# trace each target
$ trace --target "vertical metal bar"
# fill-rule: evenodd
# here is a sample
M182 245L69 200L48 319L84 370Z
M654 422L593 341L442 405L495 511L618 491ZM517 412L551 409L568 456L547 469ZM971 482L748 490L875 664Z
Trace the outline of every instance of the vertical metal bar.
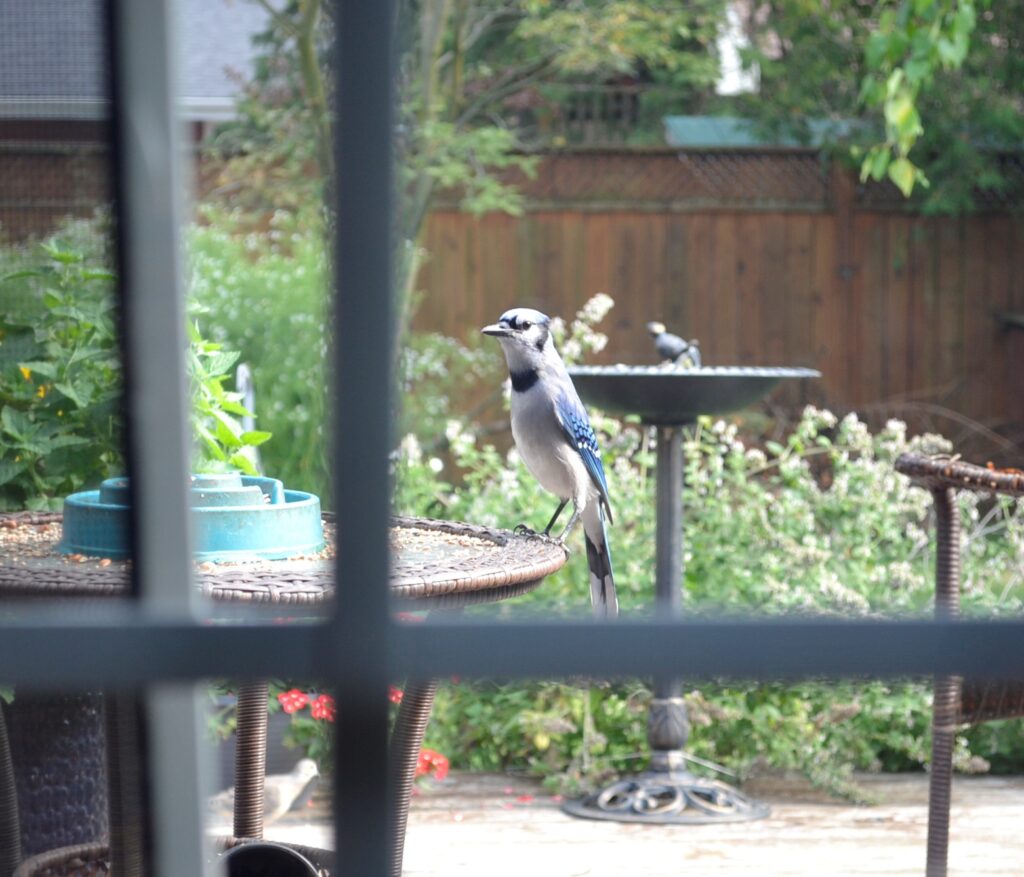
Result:
M657 432L656 470L656 610L659 616L665 618L678 617L682 608L683 552L683 483L682 426L662 426ZM659 698L679 697L681 689L681 681L658 679L655 686L655 696Z
M191 558L186 497L188 470L187 414L184 369L184 310L178 247L182 226L179 130L173 116L174 76L171 3L167 0L138 3L117 0L118 105L119 249L124 314L126 363L127 435L132 494L136 582L149 608L162 615L187 615L190 608Z
M210 864L212 844L205 837L203 816L207 811L208 781L212 774L212 760L209 748L205 743L205 717L202 707L202 695L194 683L181 684L165 684L153 687L147 697L150 798L155 829L152 844L153 874L162 877L185 874L206 877L216 872Z
M659 614L663 617L673 617L679 615L682 605L683 543L683 499L682 428L677 426L658 427L656 461L656 596Z
M678 617L682 609L683 562L683 483L682 426L660 426L657 431L656 473L656 611L660 617ZM681 752L687 741L689 729L686 707L682 697L682 681L678 678L655 675L653 696L649 709L647 737L651 755L650 769L667 773L685 768Z
M387 685L389 657L388 583L388 523L390 499L387 456L390 445L392 286L392 133L394 1L333 0L336 26L334 182L335 230L334 468L338 558L336 611L325 648L333 652L331 666L343 668L343 675L333 681L339 703L336 743L335 813L340 873L357 877L380 877L388 871L387 827L390 819L387 783Z
M127 450L131 482L135 586L148 614L162 618L192 616L192 568L186 491L188 474L187 412L184 367L184 313L178 245L182 230L183 175L176 109L175 18L172 0L112 0L110 20L113 66L118 250L123 312L127 414ZM154 836L150 839L154 874L205 874L200 779L202 766L200 707L193 686L162 686L149 693L147 739Z
M931 765L929 790L926 877L945 877L947 870L951 798L952 760L959 706L961 680L957 677L937 676L934 683ZM935 616L937 620L950 620L959 617L961 566L960 549L961 529L959 513L955 500L955 491L949 488L937 488L932 491L936 520L936 563Z

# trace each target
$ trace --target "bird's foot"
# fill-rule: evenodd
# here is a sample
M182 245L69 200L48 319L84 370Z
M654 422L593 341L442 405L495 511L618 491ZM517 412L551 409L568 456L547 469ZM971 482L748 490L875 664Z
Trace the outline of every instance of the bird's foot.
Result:
M567 542L568 531L563 531L560 535L554 536L547 532L540 534L540 538L552 545L560 547L565 553L567 558L572 554Z
M528 536L562 548L568 557L571 552L566 543L566 532L558 537L553 536L548 532L538 532L529 527L524 524L519 524L513 530L514 534L521 536Z
M544 539L551 544L560 547L565 553L567 559L571 556L571 550L567 544L563 534L563 537L543 536Z

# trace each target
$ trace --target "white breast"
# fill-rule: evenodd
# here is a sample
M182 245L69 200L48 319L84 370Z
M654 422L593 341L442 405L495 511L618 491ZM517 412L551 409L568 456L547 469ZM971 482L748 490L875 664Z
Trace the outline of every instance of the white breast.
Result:
M585 506L592 489L589 474L577 450L569 444L558 421L550 395L544 393L540 383L523 392L513 392L511 402L511 420L513 436L518 450L527 468L544 488L562 499L572 499L580 509Z

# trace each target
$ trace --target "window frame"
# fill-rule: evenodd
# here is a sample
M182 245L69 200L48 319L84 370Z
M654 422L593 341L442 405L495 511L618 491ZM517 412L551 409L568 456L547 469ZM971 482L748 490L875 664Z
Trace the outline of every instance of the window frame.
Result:
M392 338L392 168L394 0L332 0L337 28L335 166L341 170L333 196L336 210L333 450L338 549L336 612L321 626L280 626L249 617L228 627L204 625L205 607L194 598L186 490L188 463L183 344L184 308L179 249L184 184L175 97L174 0L108 0L106 20L112 51L119 258L124 321L128 456L133 488L136 603L91 608L14 606L0 621L0 664L6 681L51 689L88 686L145 690L149 718L153 871L158 874L210 873L204 852L202 711L193 686L208 677L287 676L323 680L338 696L335 807L339 875L388 874L387 681L404 676L561 677L671 674L762 679L945 674L1024 678L1024 621L847 621L802 619L668 619L495 624L449 618L406 626L390 618L387 586Z

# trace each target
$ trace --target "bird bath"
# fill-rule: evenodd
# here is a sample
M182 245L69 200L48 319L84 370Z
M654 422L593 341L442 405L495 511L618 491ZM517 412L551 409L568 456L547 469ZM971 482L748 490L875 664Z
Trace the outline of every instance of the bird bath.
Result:
M656 497L656 605L661 615L680 615L682 606L683 556L683 478L682 429L702 415L723 414L738 410L763 398L783 380L820 377L819 371L803 368L704 367L687 369L670 367L614 365L571 368L569 372L581 398L588 404L617 415L638 415L645 424L657 426ZM616 821L677 824L743 821L765 817L769 808L722 782L698 777L687 770L684 749L690 731L680 679L656 678L648 719L648 743L652 754L648 771L620 781L584 799L567 803L563 809L575 816Z
M638 415L646 424L679 426L694 423L698 416L731 413L760 400L784 379L820 377L820 371L804 368L705 367L687 369L658 366L577 366L568 370L583 401L608 413L620 415Z

